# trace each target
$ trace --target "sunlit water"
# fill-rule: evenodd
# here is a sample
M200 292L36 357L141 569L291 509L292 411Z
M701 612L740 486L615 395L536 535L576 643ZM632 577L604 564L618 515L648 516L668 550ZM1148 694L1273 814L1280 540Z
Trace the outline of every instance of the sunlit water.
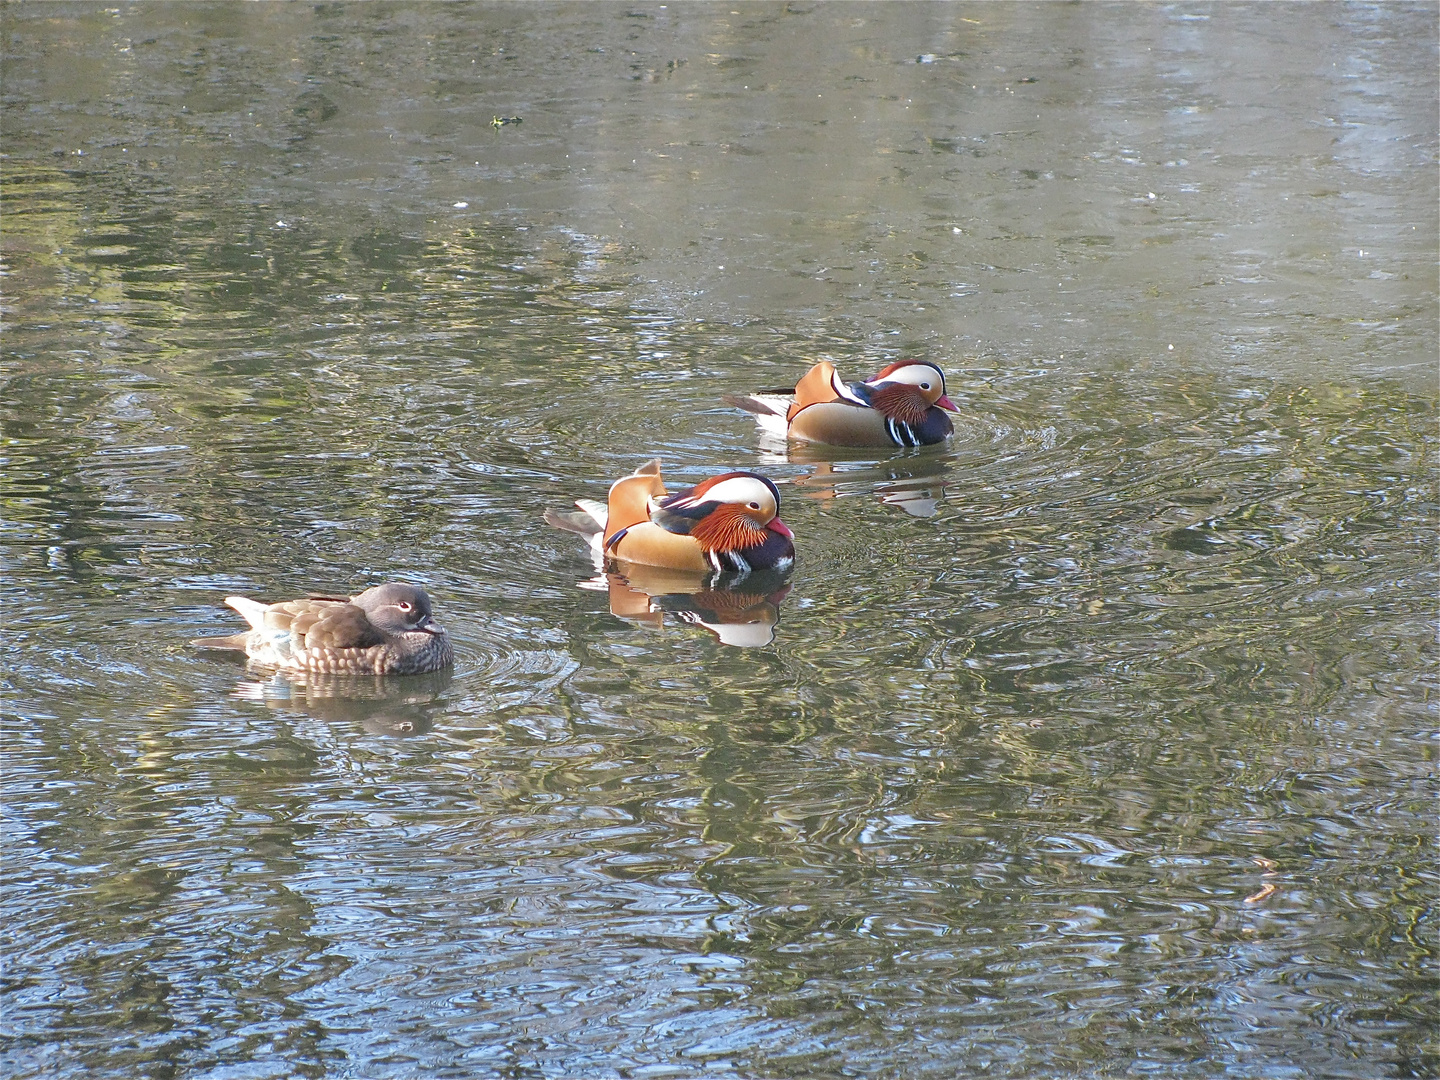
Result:
M1436 9L1432 6L651 6L5 6L4 35L5 837L3 1059L11 1077L1434 1076L1435 859ZM776 478L801 559L791 581L698 597L670 580L607 582L576 540L539 520L658 454L675 484L738 465ZM352 591L392 577L425 582L458 648L456 670L434 678L296 683L187 649L188 638L239 629L221 598ZM903 354L940 361L962 415L949 447L892 454L775 447L720 395L785 385L823 355L856 378Z

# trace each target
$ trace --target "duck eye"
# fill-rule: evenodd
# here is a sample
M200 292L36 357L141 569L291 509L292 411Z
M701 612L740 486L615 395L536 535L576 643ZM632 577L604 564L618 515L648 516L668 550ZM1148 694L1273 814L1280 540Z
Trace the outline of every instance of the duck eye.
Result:
M749 508L756 510L760 510L760 503L751 501L753 502L748 503Z
M412 610L412 605L408 602L402 601L397 604L400 610L407 612Z
M928 391L931 387L930 383L926 382L922 382L920 385L921 389Z

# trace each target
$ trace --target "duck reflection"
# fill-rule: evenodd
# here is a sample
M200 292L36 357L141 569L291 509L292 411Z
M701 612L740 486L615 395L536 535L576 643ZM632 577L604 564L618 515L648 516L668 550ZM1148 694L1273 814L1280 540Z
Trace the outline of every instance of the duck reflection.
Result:
M246 678L231 693L235 698L255 702L279 711L296 710L323 721L358 724L370 733L405 737L431 730L437 701L453 676L451 669L429 674L408 676L365 676L275 672L267 678Z
M612 615L655 630L663 629L667 614L674 620L706 629L722 644L741 648L766 646L773 642L779 618L779 606L792 589L785 575L769 571L753 571L747 574L706 574L627 563L612 563L614 568L580 584L581 588L607 592Z
M811 465L810 471L792 479L790 483L808 497L823 500L856 494L873 493L883 503L914 517L930 517L935 515L945 492L944 477L950 466L945 458L921 452L877 463L872 459L850 461L838 460L833 448L820 448L799 443L788 448L786 459L791 463Z

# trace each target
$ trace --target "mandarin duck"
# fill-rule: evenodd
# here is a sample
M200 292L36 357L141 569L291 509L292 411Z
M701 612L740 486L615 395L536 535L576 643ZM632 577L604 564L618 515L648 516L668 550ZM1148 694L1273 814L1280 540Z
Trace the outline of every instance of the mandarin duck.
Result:
M927 361L904 361L890 364L862 383L844 383L831 363L821 360L800 380L791 394L726 395L724 401L753 413L762 430L782 437L840 446L888 446L911 447L941 443L953 433L953 425L946 413L959 411L945 394L945 378L939 367Z
M780 497L774 482L758 474L740 471L725 473L669 494L661 478L658 458L611 485L607 505L591 500L577 500L578 512L545 511L544 518L548 524L586 537L599 566L608 559L689 571L745 573L754 570L788 571L794 563L793 533L778 517Z
M430 599L422 588L404 583L389 583L371 588L351 598L318 596L268 605L245 597L231 596L224 601L250 623L252 630L231 636L193 639L191 645L202 648L242 650L253 662L285 671L355 675L407 675L434 672L452 665L453 654L447 631L433 619Z

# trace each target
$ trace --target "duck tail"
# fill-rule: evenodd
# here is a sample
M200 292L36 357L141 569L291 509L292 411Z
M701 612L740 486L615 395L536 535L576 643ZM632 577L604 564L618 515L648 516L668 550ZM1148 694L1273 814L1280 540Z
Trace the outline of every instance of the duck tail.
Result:
M722 394L722 399L725 403L759 416L776 415L784 417L790 403L790 397L777 394L760 394L748 395Z
M240 613L253 628L258 630L264 628L264 618L268 605L242 596L231 596L224 599L225 604Z
M245 651L247 644L248 633L228 636L206 637L191 639L188 644L193 647L204 649L233 650Z
M604 505L591 500L577 500L578 511L560 511L548 509L543 512L543 520L553 527L589 538L604 531L608 514Z

